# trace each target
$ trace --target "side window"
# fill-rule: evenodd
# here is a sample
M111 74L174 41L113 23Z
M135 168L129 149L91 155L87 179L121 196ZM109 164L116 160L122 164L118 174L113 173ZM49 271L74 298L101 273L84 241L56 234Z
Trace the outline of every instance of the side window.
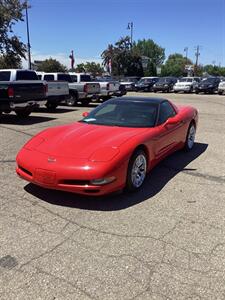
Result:
M54 75L44 75L44 80L49 81L54 81Z
M167 119L176 115L176 113L174 109L169 102L166 101L162 103L161 102L160 106L158 122L158 125L163 124Z

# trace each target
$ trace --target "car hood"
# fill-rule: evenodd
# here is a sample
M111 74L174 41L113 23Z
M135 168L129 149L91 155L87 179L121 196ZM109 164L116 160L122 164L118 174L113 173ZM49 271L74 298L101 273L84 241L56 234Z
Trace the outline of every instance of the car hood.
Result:
M134 128L110 126L96 125L77 122L78 123L47 129L29 141L25 146L25 148L47 154L51 156L56 156L87 159L96 154L98 157L102 155L105 156L106 151L111 154L108 156L113 156L117 153L119 153L119 147L124 143L135 136L147 130L146 128ZM102 154L100 153L102 148Z

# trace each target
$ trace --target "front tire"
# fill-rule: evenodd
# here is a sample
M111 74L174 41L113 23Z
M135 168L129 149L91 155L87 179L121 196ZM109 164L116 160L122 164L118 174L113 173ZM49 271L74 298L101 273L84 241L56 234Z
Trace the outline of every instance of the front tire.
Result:
M189 151L193 148L195 141L196 128L193 122L192 122L189 127L187 132L186 139L185 143L184 148L185 151Z
M146 177L147 169L147 158L146 153L142 150L137 150L132 156L129 162L127 174L126 189L129 192L134 192L141 188L143 184Z

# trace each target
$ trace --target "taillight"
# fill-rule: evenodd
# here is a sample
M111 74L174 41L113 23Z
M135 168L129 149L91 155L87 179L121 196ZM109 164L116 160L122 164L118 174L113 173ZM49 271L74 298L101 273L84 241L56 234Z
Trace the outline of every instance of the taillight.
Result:
M108 83L107 82L106 89L109 90L110 84Z
M8 96L9 98L13 98L14 96L14 91L13 87L9 87L8 90Z
M88 85L86 83L84 86L84 89L83 89L86 94L88 91Z
M43 87L44 91L44 94L47 94L48 90L48 85L46 84L45 83Z

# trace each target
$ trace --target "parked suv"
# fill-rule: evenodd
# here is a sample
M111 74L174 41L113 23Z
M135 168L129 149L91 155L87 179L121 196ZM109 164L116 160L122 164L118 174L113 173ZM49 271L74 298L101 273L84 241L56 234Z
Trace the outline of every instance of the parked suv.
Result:
M158 78L159 77L142 77L135 85L135 90L138 91L148 91L148 92L152 91L153 85L157 82Z
M220 78L216 77L210 77L206 79L204 79L202 80L195 89L196 94L201 93L199 92L208 93L213 93L217 91L220 82Z
M224 94L225 90L225 79L224 79L219 83L218 90L218 94L220 95Z
M135 85L138 81L140 78L141 77L132 76L131 77L127 77L123 78L120 80L120 84L125 86L126 91L135 91Z
M153 86L153 91L156 92L160 91L167 92L171 92L173 89L174 84L177 82L177 78L173 77L161 77Z
M200 78L198 77L185 77L178 79L178 80L175 84L173 88L175 93L178 92L182 91L183 92L189 92L189 93L193 92L200 81Z

